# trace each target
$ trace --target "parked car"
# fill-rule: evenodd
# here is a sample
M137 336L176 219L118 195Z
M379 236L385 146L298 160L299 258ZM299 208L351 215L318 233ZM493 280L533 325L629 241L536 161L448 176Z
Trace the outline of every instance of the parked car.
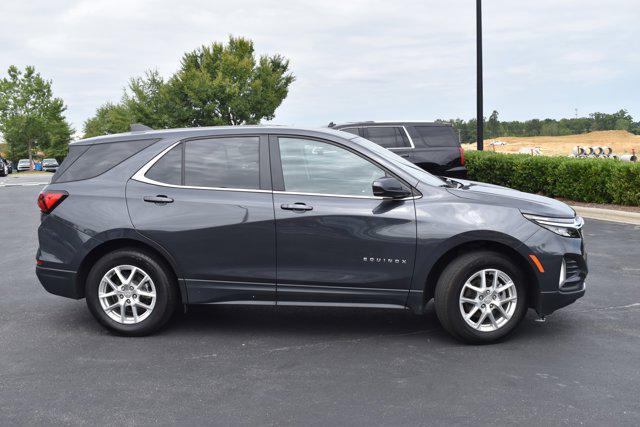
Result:
M31 170L32 166L30 160L28 159L21 159L18 161L17 168L17 172Z
M42 162L42 170L48 172L54 172L58 170L59 165L56 159L54 158L44 158Z
M4 177L12 173L12 169L11 162L7 159L0 157L0 176Z
M587 265L581 229L583 222L568 205L555 200L502 187L463 180L442 179L428 173L394 153L353 134L332 130L310 130L279 127L241 126L138 132L92 138L70 144L69 154L37 199L42 214L35 271L46 291L70 298L85 298L92 315L106 328L124 335L147 335L165 324L179 304L242 304L357 307L409 309L422 314L428 301L435 299L436 313L446 331L467 342L491 342L511 333L530 307L542 317L584 296Z
M394 152L432 174L456 178L467 178L467 170L464 164L464 153L456 130L450 124L425 122L356 122L344 124L329 124L331 128L349 132L367 139Z

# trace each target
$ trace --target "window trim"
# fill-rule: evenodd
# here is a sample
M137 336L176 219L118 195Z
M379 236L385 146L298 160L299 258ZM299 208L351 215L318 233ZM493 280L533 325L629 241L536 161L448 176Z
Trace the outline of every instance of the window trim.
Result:
M407 130L405 125L362 125L361 128L366 129L377 127L385 127L402 128L410 144L410 147L382 147L392 151L399 150L399 151L415 149L415 145L413 140ZM376 143L377 145L381 145Z
M146 177L146 173L166 154L179 144L186 143L193 140L214 139L219 138L250 137L257 137L260 151L259 168L259 185L263 187L263 176L262 172L264 160L262 159L263 153L264 135L258 134L248 134L246 135L225 135L207 136L195 138L191 138L177 141L171 144L155 156L134 174L131 179L136 181L153 185L171 188L177 188L203 190L226 191L244 192L265 193L271 193L273 189L250 189L244 188L222 187L195 186L170 184L154 180ZM184 182L185 168L185 158L184 151L186 146L183 144L182 169L182 182Z
M269 134L269 140L273 189L273 194L280 194L310 196L333 197L357 199L390 200L388 198L377 196L368 196L337 194L305 192L287 191L284 185L284 179L279 146L278 138L300 139L304 139L333 145L348 151L381 169L387 174L397 179L411 190L414 195L399 199L393 200L414 200L423 197L414 187L382 165L376 161L345 145L331 140L315 137L302 135L288 134Z

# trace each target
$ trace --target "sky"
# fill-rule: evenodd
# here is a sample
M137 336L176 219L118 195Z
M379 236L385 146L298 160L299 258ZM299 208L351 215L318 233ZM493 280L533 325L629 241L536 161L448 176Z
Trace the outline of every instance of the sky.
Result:
M475 118L475 2L471 0L420 0L412 1L346 0L281 1L253 0L160 0L156 1L84 0L0 1L0 75L5 75L8 65L33 65L46 78L52 80L55 95L65 99L68 119L77 131L103 102L118 102L129 79L155 68L166 78L176 71L183 53L214 41L226 41L230 35L252 38L258 54L280 54L288 58L295 77L288 96L277 110L273 123L297 126L323 126L332 122L368 120L433 120L439 118ZM613 112L625 107L638 121L640 112L640 0L487 0L483 2L485 115L496 109L502 120L573 117L585 116L594 111Z

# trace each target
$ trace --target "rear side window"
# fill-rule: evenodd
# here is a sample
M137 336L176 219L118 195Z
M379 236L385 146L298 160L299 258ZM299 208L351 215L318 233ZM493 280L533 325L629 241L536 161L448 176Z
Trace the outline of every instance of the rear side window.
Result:
M158 182L175 185L182 185L182 170L183 148L183 144L178 144L168 152L153 165L145 175L148 178Z
M360 136L359 135L359 133L358 128L341 128L340 131L346 132Z
M59 177L83 154L91 147L89 146L84 146L70 145L69 148L68 154L61 164L57 171L54 174L51 181L53 183L57 182Z
M260 189L259 170L259 137L230 137L228 138L215 138L203 140L194 140L185 142L185 176L184 185L189 186L246 189Z
M157 141L159 139L148 139L144 140L133 140L108 143L102 143L86 146L86 150L76 156L76 154L71 152L74 147L70 147L70 152L57 173L53 182L65 182L83 180L93 178L102 174ZM72 156L75 157L75 161L69 162L68 161ZM66 166L67 161L70 165Z
M426 146L437 147L459 147L459 142L456 133L452 127L444 126L415 126L415 130Z
M376 127L368 127L364 128L365 138L385 148L403 148L410 147L410 144L403 128L394 126L380 126Z

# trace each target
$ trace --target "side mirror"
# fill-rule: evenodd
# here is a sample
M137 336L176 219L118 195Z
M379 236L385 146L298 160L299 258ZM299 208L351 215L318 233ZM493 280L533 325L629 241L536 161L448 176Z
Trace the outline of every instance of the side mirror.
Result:
M372 185L373 192L374 196L386 198L390 198L397 199L407 197L411 195L411 191L404 186L398 179L391 177L383 177L374 181Z

